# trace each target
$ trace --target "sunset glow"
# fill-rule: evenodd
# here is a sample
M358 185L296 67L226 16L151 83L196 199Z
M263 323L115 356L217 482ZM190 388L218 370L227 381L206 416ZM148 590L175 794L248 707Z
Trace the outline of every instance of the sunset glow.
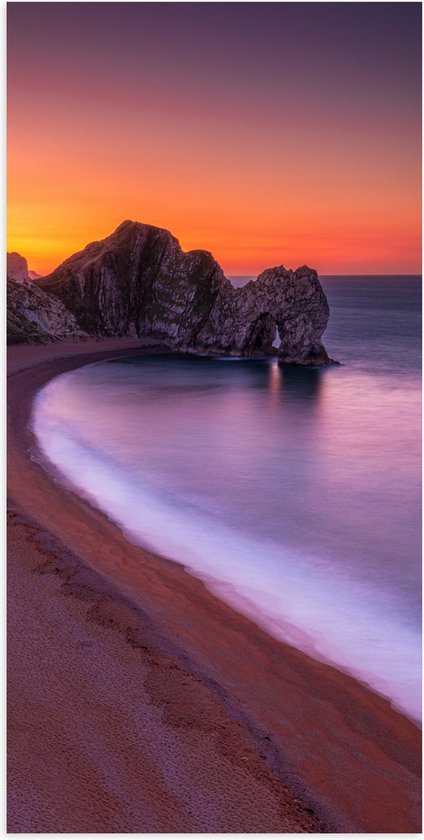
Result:
M210 249L227 274L255 274L269 266L310 264L324 274L421 272L421 200L420 9L419 4L80 4L14 3L8 5L8 249L23 253L32 269L43 274L89 242L107 236L126 218L165 227L177 236L185 249Z

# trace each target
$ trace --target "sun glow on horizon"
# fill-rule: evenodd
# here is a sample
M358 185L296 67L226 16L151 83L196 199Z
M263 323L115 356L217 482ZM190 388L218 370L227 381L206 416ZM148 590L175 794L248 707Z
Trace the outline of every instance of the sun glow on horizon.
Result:
M257 274L271 265L312 265L322 274L421 272L421 160L420 39L416 32L419 11L410 7L350 8L350 4L315 4L305 12L299 4L190 4L38 4L15 3L8 6L8 248L26 256L30 268L43 275L91 241L107 237L127 217L170 230L186 250L201 248L211 251L227 274ZM361 37L365 23L371 36L368 46ZM314 47L317 26L321 37L320 50ZM343 51L336 45L343 33Z

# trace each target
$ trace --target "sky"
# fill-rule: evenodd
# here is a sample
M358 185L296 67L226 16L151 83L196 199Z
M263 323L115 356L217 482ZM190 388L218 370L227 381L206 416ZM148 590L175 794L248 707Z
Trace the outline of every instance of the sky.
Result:
M8 249L22 252L32 269L44 275L80 248L111 233L126 218L170 229L185 250L202 247L212 252L227 274L255 274L272 265L294 267L307 263L323 274L421 273L421 6L417 3L20 3L8 3Z

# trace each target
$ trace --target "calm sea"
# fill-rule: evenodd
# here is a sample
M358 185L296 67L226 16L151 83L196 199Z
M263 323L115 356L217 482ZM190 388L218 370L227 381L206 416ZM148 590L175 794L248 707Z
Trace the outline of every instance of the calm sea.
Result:
M120 524L130 539L182 562L215 592L276 636L362 679L415 719L421 716L420 640L421 564L420 531L420 428L421 279L417 277L373 277L322 277L332 313L324 340L330 355L343 365L324 369L280 369L275 360L180 358L174 355L112 361L92 365L56 378L37 395L33 424L43 450L64 477Z

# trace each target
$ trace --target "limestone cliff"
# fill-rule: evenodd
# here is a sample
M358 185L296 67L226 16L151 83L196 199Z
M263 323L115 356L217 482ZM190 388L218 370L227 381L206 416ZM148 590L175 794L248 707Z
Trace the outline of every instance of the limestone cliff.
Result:
M20 344L45 343L72 337L82 336L82 332L78 326L74 317L58 299L45 293L30 280L7 277L7 336L8 344Z
M29 280L29 276L27 260L17 252L7 252L7 277L17 281Z
M75 316L83 329L92 334L107 336L129 334L171 339L176 345L191 345L207 319L221 284L230 284L209 252L193 251L187 254L182 251L177 240L167 231L151 226L130 222L123 222L112 235L101 241L93 243L61 264L54 272L38 281L38 285L45 291L58 297Z
M166 230L126 220L112 235L101 241L92 243L60 265L53 273L37 281L37 286L49 295L58 298L74 316L80 328L90 334L101 336L120 335L135 335L169 341L174 347L195 352L247 355L269 353L278 328L281 339L279 358L282 363L308 365L326 364L330 361L321 341L329 316L328 304L315 271L306 267L288 271L282 266L264 271L257 280L240 289L234 289L211 254L206 251L183 252L177 240Z

